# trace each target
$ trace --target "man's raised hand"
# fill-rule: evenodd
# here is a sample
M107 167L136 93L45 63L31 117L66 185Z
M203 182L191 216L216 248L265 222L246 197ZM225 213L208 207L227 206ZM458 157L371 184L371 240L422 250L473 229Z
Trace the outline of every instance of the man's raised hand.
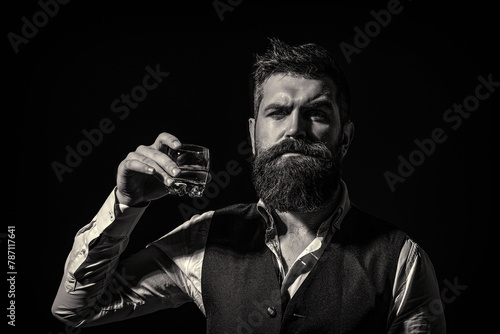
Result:
M180 141L170 133L163 132L158 136L153 144L149 146L140 145L134 152L130 152L124 160L119 164L117 175L117 190L116 195L119 203L131 206L160 198L169 193L166 187L171 185L174 181L173 178L179 174L180 170L176 164L166 155L167 148L178 149L181 145Z

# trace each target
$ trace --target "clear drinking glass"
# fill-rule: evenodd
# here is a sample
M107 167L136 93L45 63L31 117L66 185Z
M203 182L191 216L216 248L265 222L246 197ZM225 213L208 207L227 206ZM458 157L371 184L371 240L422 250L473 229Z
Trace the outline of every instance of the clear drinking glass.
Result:
M168 193L180 196L188 195L190 197L201 197L209 178L209 149L202 146L191 144L184 144L178 149L173 149L169 147L166 154L177 164L181 171L179 175L174 178L173 184L169 187L167 187Z

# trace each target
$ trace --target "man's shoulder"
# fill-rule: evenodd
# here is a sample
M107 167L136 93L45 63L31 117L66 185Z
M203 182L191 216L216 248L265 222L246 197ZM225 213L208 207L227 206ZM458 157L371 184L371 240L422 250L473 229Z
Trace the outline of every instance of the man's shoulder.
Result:
M263 219L257 209L257 203L241 203L228 206L215 211L210 224L210 230L208 240L210 244L224 245L227 249L232 249L233 251L244 252L260 250L265 246L264 241L264 236L266 227Z

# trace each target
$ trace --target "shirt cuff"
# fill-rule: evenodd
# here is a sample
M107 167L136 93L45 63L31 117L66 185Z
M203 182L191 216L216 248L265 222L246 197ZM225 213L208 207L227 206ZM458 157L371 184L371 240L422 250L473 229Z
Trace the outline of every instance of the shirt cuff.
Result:
M116 187L115 187L99 211L94 220L96 225L96 230L107 236L117 238L126 237L130 235L138 221L149 205L149 203L146 205L137 207L124 205L119 203L116 197Z

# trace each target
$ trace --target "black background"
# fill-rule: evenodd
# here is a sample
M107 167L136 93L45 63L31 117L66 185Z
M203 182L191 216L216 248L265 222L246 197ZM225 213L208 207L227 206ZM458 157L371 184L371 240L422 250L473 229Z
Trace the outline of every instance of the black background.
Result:
M369 13L387 8L387 1L358 2L330 1L328 6L308 1L301 5L244 0L220 20L210 0L199 2L109 2L73 1L59 7L59 12L15 53L6 35L11 32L21 35L22 17L31 18L41 8L35 1L4 7L4 53L6 105L4 112L4 192L10 200L3 205L8 218L4 225L16 225L16 330L32 329L39 333L72 332L50 315L50 310L75 233L91 220L114 186L116 169L120 161L140 144L151 144L161 131L171 132L186 142L202 144L210 148L212 169L216 174L234 159L243 170L231 180L206 202L201 211L256 199L249 176L247 122L252 110L249 78L253 53L265 50L267 36L277 36L290 43L316 42L331 48L339 57L350 81L353 103L352 118L356 128L355 138L344 164L344 177L354 204L403 228L424 248L433 261L441 291L448 297L454 297L444 281L468 286L444 306L449 333L481 333L491 326L495 287L491 201L492 150L491 111L498 110L498 92L494 93L455 130L441 118L447 109L473 95L480 75L500 81L497 64L498 20L493 8L480 2L439 4L421 1L401 1L402 10L348 63L340 50L341 41L353 45L356 26L362 29L373 18ZM83 333L140 330L150 333L179 332L204 333L204 318L193 304L113 324L74 330ZM126 255L138 250L184 221L178 204L194 206L193 201L164 198L152 204L132 235ZM416 147L413 140L429 138L432 130L441 127L448 137L393 193L384 178L384 171L397 172L399 154L407 158ZM115 127L60 183L50 165L55 161L64 163L67 144L74 149L84 137L81 131L95 129L103 118L109 118ZM157 65L170 75L122 120L110 109L111 102L141 83L148 65L153 68ZM5 288L3 310L8 306Z

